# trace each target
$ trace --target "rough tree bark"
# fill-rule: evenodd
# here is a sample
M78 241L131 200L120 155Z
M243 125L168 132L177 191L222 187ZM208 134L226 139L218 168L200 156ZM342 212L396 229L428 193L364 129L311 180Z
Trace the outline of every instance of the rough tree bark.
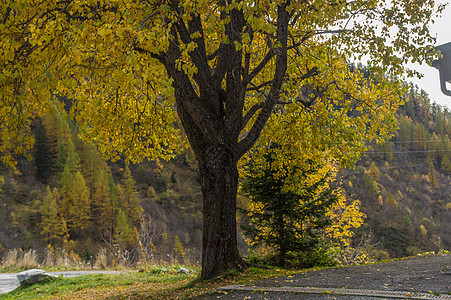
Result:
M212 277L227 269L239 269L246 266L239 253L237 247L236 216L236 196L238 184L238 172L232 151L220 145L213 145L206 150L204 157L199 159L200 165L199 164L203 196L203 234L202 269L202 278L205 279Z

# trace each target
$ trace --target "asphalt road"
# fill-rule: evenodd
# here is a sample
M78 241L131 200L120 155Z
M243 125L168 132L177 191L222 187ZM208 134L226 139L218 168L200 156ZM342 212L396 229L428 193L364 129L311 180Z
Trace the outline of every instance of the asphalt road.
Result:
M411 299L451 299L451 255L434 255L422 256L384 263L370 265L328 269L308 272L303 272L289 276L264 280L253 283L251 289L254 291L244 291L237 287L229 287L223 291L194 298L198 300L203 299L336 299L340 300L361 299L394 299L398 298ZM308 291L296 291L296 287L305 288L315 288ZM379 291L379 296L373 297L375 291ZM345 295L354 292L361 295ZM311 294L319 290L320 294ZM289 290L292 292L285 292L281 290Z
M6 293L11 291L20 286L19 281L16 277L17 273L0 273L0 293ZM125 271L66 271L62 272L46 272L53 275L58 276L62 275L63 277L68 278L78 276L94 274L108 274L121 273Z

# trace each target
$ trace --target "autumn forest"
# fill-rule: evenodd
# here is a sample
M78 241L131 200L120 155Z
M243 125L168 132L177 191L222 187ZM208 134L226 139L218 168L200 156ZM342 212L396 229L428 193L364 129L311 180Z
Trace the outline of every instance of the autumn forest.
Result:
M113 163L104 158L96 148L77 138L77 127L64 112L53 110L43 117L33 120L33 130L36 141L31 161L17 155L17 167L1 166L1 181L0 256L4 257L10 249L36 250L40 260L44 261L46 253L68 256L75 264L96 264L103 267L119 265L132 266L145 262L159 263L176 261L191 264L199 263L201 244L201 191L196 163L191 151L187 150L168 162L152 161L127 165L123 159ZM427 94L412 85L405 97L408 102L399 108L397 117L399 126L391 140L381 145L368 144L369 149L353 169L341 168L331 184L335 188L342 188L344 201L349 204L334 208L352 213L354 218L335 216L333 225L349 226L347 236L331 234L320 243L333 261L342 264L385 259L417 254L428 251L450 250L451 245L449 221L451 212L451 192L450 113L447 108L431 103ZM254 260L270 253L270 249L253 249L251 240L239 230L240 250ZM240 191L239 204L243 209L252 206L248 198ZM250 221L242 212L238 217L241 225ZM350 208L349 203L355 205L353 212ZM324 263L324 258L315 263ZM313 264L305 260L300 263Z

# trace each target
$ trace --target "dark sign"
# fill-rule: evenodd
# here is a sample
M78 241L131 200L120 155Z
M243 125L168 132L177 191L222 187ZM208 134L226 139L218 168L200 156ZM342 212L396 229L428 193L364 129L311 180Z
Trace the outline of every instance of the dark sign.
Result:
M438 69L440 74L440 78L441 90L445 95L451 96L451 91L447 89L446 82L451 83L451 42L436 47L436 50L438 50L442 53L443 57L440 59L433 62L432 66Z

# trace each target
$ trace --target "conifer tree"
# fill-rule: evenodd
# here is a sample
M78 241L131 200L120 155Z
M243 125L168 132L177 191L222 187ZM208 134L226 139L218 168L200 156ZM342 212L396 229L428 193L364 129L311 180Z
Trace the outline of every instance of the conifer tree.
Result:
M447 154L445 154L442 159L441 166L442 171L446 173L447 174L451 174L451 162Z
M442 139L440 135L438 137L434 131L430 140L428 144L427 161L430 162L435 163L439 162L440 152L441 148L440 141Z
M368 181L369 187L369 194L372 195L377 195L381 192L380 191L377 181L371 177L369 177L369 183Z
M56 199L58 198L58 192L56 188L51 193L49 186L47 186L45 195L41 206L40 211L42 215L42 219L40 224L41 228L41 233L43 236L45 241L53 245L59 245L63 244L67 242L68 235L68 231L66 223L64 219L59 215L58 211L58 207Z
M185 251L179 237L176 234L174 242L174 249L177 255L183 259L185 255Z
M125 203L124 203L127 209L127 214L133 224L140 220L143 210L139 196L136 188L136 184L134 179L127 165L124 172L123 187L123 194Z
M250 226L244 228L247 236L252 239L252 248L263 243L275 249L277 264L281 266L286 266L289 259L295 257L297 252L304 251L313 251L319 242L319 232L329 224L329 219L325 217L327 210L336 202L337 197L332 194L332 190L326 186L327 175L310 182L308 176L318 172L319 166L315 165L308 169L301 169L297 167L286 167L284 175L277 175L277 168L276 155L271 151L263 156L267 164L263 167L250 162L249 168L249 175L244 178L243 191L250 200L255 209L246 211L249 218ZM286 190L286 183L293 175L302 181L297 191Z
M394 207L398 206L398 204L396 200L391 192L388 192L386 202L387 205Z
M71 138L70 140L69 138L67 149L67 159L66 163L69 168L69 170L71 174L75 174L80 171L80 159L75 147L74 143Z
M414 145L416 150L425 150L426 145L425 140L427 139L425 135L426 135L426 131L423 125L419 123L416 123L414 129Z
M74 177L73 187L70 190L70 202L71 200L70 212L68 222L70 219L70 228L74 233L79 231L88 227L90 223L89 222L91 218L90 214L90 210L91 206L88 189L87 189L84 178L80 172L77 172Z
M443 135L445 134L446 126L446 122L444 113L441 106L439 104L437 107L437 110L435 118L435 130L438 134Z
M379 169L377 167L374 162L372 162L370 167L367 173L367 175L377 181L381 175L381 173Z
M48 142L50 148L51 156L52 163L54 168L58 173L62 173L67 157L67 151L66 146L68 141L71 137L71 133L69 124L64 111L59 111L53 104L43 118L43 123L47 132ZM61 148L63 145L63 149Z
M58 173L64 172L63 171L67 161L67 150L63 138L60 138L58 142L57 152L56 165L56 169Z
M399 123L398 121L399 127L398 134L400 142L401 141L409 141L411 140L410 127L410 122L407 116L400 116L399 119Z
M106 174L104 170L101 169L94 183L94 192L92 196L93 214L94 220L97 224L101 233L106 231L112 228L114 224L116 204L114 203L113 198L110 187L108 183L108 174Z
M89 191L90 197L92 198L95 191L95 183L99 174L103 171L105 167L105 163L102 159L100 155L97 151L96 146L92 144L80 143L80 162L82 173Z
M123 250L130 247L134 245L135 241L134 239L133 228L127 215L124 210L120 209L116 217L114 231L114 235L113 239L115 244L117 245L118 249Z
M69 220L70 216L71 204L71 191L73 183L74 176L70 173L69 166L66 164L61 174L58 179L58 184L60 188L59 209L61 216L67 220Z
M52 173L52 159L49 145L45 127L40 120L36 129L35 134L35 139L36 139L34 151L34 162L36 169L36 178L42 182L46 184Z
M431 161L429 164L429 168L428 175L429 182L432 188L434 188L438 187L438 182L434 165Z

